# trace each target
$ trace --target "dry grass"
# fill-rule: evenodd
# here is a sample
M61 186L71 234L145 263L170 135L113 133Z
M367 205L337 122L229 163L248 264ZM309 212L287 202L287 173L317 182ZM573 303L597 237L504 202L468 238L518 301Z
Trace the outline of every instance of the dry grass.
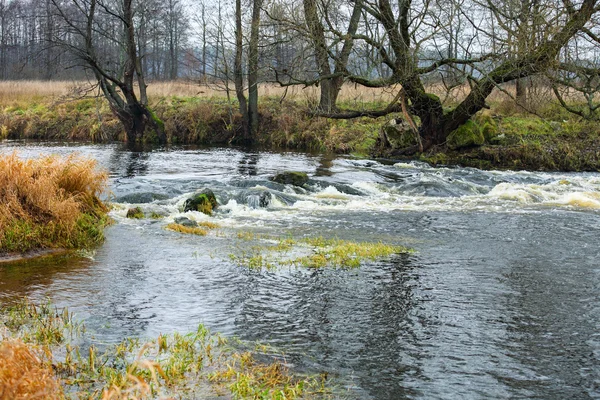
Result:
M62 398L62 392L50 366L42 362L32 347L27 345L21 341L16 339L3 340L0 344L0 400L16 400L49 399L49 400Z
M184 226L180 224L175 223L171 223L166 226L166 229L181 233L198 235L199 236L206 236L208 232L206 230L199 227L190 227Z
M285 356L265 346L255 345L253 351L247 352L251 344L228 339L208 331L203 325L188 334L162 335L145 343L137 338L129 338L114 346L106 347L106 353L99 352L94 344L86 351L80 343L97 343L96 339L80 324L73 322L71 313L66 310L58 310L48 303L35 306L26 300L8 307L0 306L0 330L4 339L0 342L0 400L17 399L50 399L63 398L60 386L69 398L114 400L121 399L172 399L229 398L264 399L327 398L326 376L308 376L296 374L280 362ZM259 362L254 355L266 356L271 361ZM49 341L46 331L51 324L53 333ZM44 356L42 363L36 354ZM54 378L53 371L60 380ZM47 367L52 363L52 370Z
M80 89L84 87L89 87L89 83L80 81L0 81L0 105L5 106L11 105L16 102L32 102L48 100L57 101L73 95L82 93ZM150 82L148 86L148 94L151 98L176 96L183 97L198 97L202 98L225 97L224 85L216 84L205 85L187 81L167 81L163 82ZM338 99L343 102L363 102L388 101L394 98L396 92L391 89L368 88L352 85L344 85ZM259 90L261 96L274 97L285 97L290 100L305 100L312 103L318 99L320 88L312 87L305 88L301 86L291 87L287 89L274 84L261 84Z
M75 247L81 243L78 236L82 231L76 228L87 228L90 220L85 221L81 218L86 216L97 219L103 218L107 208L97 198L106 186L107 174L97 170L95 161L74 155L64 158L49 156L33 160L21 160L16 153L0 156L0 251L26 251L34 248Z

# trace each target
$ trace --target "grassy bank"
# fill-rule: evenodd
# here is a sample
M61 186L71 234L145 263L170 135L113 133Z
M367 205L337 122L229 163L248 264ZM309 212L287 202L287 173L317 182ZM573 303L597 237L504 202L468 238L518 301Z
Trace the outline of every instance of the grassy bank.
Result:
M81 323L77 323L67 310L57 310L50 304L35 305L24 302L0 309L0 399L29 399L33 398L56 399L91 399L216 398L263 399L329 398L330 393L325 387L325 378L321 376L302 376L291 372L285 364L283 356L267 346L240 342L211 333L201 324L195 332L184 335L178 334L164 335L145 341L138 338L130 338L112 346L105 346L93 338ZM79 345L84 342L89 344L84 348Z
M495 116L496 135L483 145L454 150L447 148L434 149L428 153L420 155L420 159L434 165L458 165L483 169L537 170L544 171L600 171L600 126L597 122L579 121L563 114L558 113L544 118L527 115Z
M578 171L600 171L600 126L576 118L551 101L536 106L536 115L526 113L514 105L512 100L496 95L489 99L491 108L473 119L481 131L481 141L475 146L441 146L415 158L437 165L458 165L485 168ZM382 126L401 115L390 115L376 119L331 120L312 116L306 112L314 100L314 93L300 91L284 98L279 88L262 87L259 110L261 114L260 135L256 139L257 145L274 149L288 149L376 157L395 158L393 151L377 146ZM43 85L39 95L31 95L36 89L33 83L10 96L3 94L0 85L0 139L78 140L100 142L123 141L125 136L121 126L102 99L90 98L68 101L65 90L66 84ZM164 123L169 141L174 144L229 145L238 143L242 136L242 125L235 101L228 101L222 92L189 84L151 84L151 107ZM340 104L342 108L374 109L384 107L391 94L386 92L360 92L344 86Z
M263 98L259 109L262 116L260 129L261 134L257 139L257 145L276 148L339 153L353 153L368 154L375 144L380 126L385 120L360 119L349 121L332 121L322 118L313 118L305 112L307 105L293 101L280 101L276 98ZM31 103L17 102L0 110L0 139L68 140L101 142L124 141L125 135L120 123L111 113L105 101L98 99L85 99L57 104L53 104L46 100ZM242 134L242 121L235 104L231 104L221 97L206 98L170 96L153 98L152 108L164 123L169 142L175 144L229 145L240 141Z
M76 249L92 247L103 240L102 228L107 222L107 207L97 198L105 187L108 175L97 170L95 161L73 156L65 158L50 156L32 160L23 160L15 153L0 156L0 257L12 253L24 253L36 250L49 249Z

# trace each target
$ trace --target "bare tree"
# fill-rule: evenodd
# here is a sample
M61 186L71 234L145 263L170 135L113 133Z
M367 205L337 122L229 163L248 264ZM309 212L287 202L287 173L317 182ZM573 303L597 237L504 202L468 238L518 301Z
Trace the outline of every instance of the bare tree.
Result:
M55 0L51 0L57 14L64 23L63 29L55 40L58 45L72 53L82 64L85 69L91 71L104 96L108 101L112 111L122 123L126 133L128 142L133 143L142 138L147 131L155 133L160 143L167 142L163 124L148 107L147 87L142 69L141 58L138 51L135 33L133 0L73 0L67 4ZM119 52L119 58L102 58L97 50L96 43L101 38L111 41Z

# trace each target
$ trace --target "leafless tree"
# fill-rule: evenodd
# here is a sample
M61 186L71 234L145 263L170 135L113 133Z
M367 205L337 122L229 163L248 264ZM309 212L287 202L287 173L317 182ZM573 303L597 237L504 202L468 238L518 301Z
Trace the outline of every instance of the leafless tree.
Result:
M51 0L56 13L63 21L62 28L54 40L56 44L73 54L80 61L83 68L91 72L108 103L112 111L122 123L130 143L135 142L143 137L147 130L154 132L160 142L166 142L166 137L162 123L148 107L147 87L142 69L141 57L138 52L134 21L135 5L133 0L73 0L66 2ZM111 41L118 55L107 58L98 52L96 43L100 38Z

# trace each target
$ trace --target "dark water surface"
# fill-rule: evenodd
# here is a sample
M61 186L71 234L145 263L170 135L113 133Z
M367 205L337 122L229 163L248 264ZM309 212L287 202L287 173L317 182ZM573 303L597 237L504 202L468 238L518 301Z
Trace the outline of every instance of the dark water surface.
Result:
M274 345L287 353L290 361L298 371L327 372L340 387L340 397L368 399L477 399L502 398L581 399L600 398L600 174L559 174L516 172L485 172L473 169L435 169L420 163L385 165L379 162L288 153L283 154L225 149L186 149L132 153L117 146L71 146L56 144L3 143L0 154L18 149L22 157L76 151L95 158L111 173L110 189L119 208L111 213L117 223L106 230L106 243L88 258L30 262L26 265L0 267L0 302L27 295L35 299L51 298L58 306L69 306L101 343L112 343L128 336L155 336L159 333L193 331L202 322L212 330ZM236 232L254 232L286 236L319 236L402 244L416 249L416 254L396 256L352 270L311 270L283 267L274 271L252 271L233 265L228 256L239 245ZM184 216L220 223L222 230L205 237L191 237L164 230L164 226L176 217L187 194L210 186L222 205L212 218L193 212ZM271 183L268 177L281 170L304 170L311 178L307 190ZM123 217L131 204L168 216L162 220L129 220ZM266 209L258 206L259 195L267 190L273 197Z

